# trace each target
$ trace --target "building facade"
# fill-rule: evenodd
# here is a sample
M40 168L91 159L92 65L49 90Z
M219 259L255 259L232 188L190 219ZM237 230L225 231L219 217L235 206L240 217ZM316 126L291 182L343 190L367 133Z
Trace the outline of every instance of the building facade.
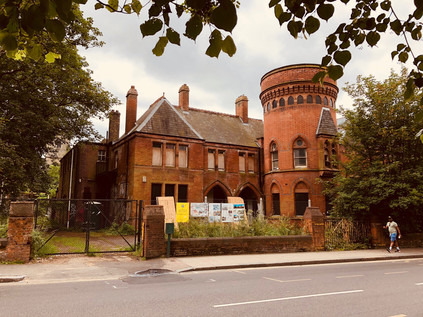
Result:
M336 134L335 103L338 89L334 81L326 78L323 85L312 82L312 78L320 69L318 65L302 64L278 68L264 75L261 81L261 91L260 98L264 114L264 120L248 118L248 98L242 95L235 100L235 115L224 114L194 108L189 105L189 87L183 84L179 91L179 105L173 105L164 97L160 97L137 119L137 101L138 93L134 86L127 92L125 133L119 137L120 114L114 110L110 114L108 139L101 143L79 143L61 161L61 179L57 198L102 198L142 200L147 204L154 204L158 196L173 196L176 202L225 202L229 196L243 197L248 209L257 210L257 203L263 198L266 216L285 214L291 216L301 216L308 205L319 207L323 212L328 208L318 179L331 177L335 171L330 158L337 155L338 147L333 140Z

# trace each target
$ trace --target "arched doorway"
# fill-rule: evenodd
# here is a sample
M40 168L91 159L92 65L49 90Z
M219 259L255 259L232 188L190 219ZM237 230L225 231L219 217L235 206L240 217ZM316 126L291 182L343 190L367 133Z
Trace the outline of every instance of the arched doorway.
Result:
M303 216L307 207L308 207L309 203L309 190L307 186L304 182L300 182L296 185L294 193L295 205L295 215L298 216Z
M210 189L206 195L208 204L209 203L227 203L227 195L225 191L223 190L221 186L217 185L215 185Z
M273 184L271 188L272 202L272 215L279 215L281 214L280 209L280 194L278 186L275 184Z
M255 218L258 208L258 198L255 192L251 188L247 186L240 192L238 196L242 198L243 198L245 205L246 211L251 210L253 211L253 215Z

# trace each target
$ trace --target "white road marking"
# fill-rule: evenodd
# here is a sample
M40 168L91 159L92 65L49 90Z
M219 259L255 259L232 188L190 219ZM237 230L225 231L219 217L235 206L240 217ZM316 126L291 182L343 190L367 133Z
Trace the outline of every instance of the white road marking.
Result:
M405 317L408 315L402 314L398 315L394 315L389 317Z
M305 281L309 281L312 279L305 279L289 280L280 280L266 277L262 277L265 279L278 282L282 283L295 282Z
M281 298L277 298L264 300L260 300L244 302L232 303L227 304L215 305L212 307L217 308L235 306L254 304L281 301L297 299L311 298L318 297L337 295L347 294L358 293L365 291L363 290L353 290L349 291L346 291L327 293L316 294L297 296Z
M423 285L423 283L417 283L414 285L418 286Z
M237 270L233 270L231 271L237 273L242 274L246 274L248 273L241 271Z
M210 280L206 281L206 283L215 282L217 281L213 279L208 279Z
M400 271L398 272L389 272L383 273L386 275L399 274L408 273L408 271Z
M362 277L365 275L348 275L346 276L337 276L336 278L340 279L345 278L353 278L358 277Z

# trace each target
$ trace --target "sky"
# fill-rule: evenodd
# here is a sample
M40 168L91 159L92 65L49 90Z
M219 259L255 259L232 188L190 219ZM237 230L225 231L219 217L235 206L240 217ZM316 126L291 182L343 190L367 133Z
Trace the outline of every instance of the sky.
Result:
M186 20L171 17L171 26L181 34L181 46L169 44L161 57L156 56L151 52L159 36L142 38L139 25L145 21L145 13L139 16L135 15L112 14L105 10L94 10L95 0L90 0L82 8L85 17L92 17L95 25L104 34L100 39L106 43L103 47L80 50L80 54L86 58L94 79L122 102L112 110L118 110L121 114L120 134L124 133L125 101L127 92L133 84L138 92L138 102L137 117L141 116L153 102L163 95L174 105L179 103L178 90L184 83L190 87L190 107L231 114L235 114L235 99L241 95L247 96L249 100L249 117L263 119L261 104L259 98L261 77L273 69L288 65L306 63L320 64L322 57L326 55L324 42L327 35L334 31L338 25L349 18L350 9L343 4L336 9L334 18L329 23L321 22L320 30L307 38L293 39L284 25L280 27L273 10L268 7L268 1L258 0L241 1L237 25L231 35L237 47L237 52L232 58L222 52L217 59L204 55L208 45L209 30L205 27L196 42L182 36ZM342 89L346 83L354 83L358 75L374 75L379 81L389 77L391 69L398 71L401 64L391 59L391 52L402 39L388 32L383 37L376 47L371 48L366 44L351 50L353 57L344 70L344 75L337 83L340 90L336 105L351 108L352 100ZM414 5L411 1L396 0L398 12L404 18ZM94 127L105 137L109 121L93 119ZM422 44L418 43L412 47L421 52Z

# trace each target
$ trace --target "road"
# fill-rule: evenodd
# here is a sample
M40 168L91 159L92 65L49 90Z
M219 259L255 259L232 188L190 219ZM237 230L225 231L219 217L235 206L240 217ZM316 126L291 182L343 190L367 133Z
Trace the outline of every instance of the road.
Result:
M138 316L295 316L367 316L390 317L423 316L423 259L303 266L212 271L165 274L156 276L131 276L118 280L70 283L38 284L0 284L0 316Z

